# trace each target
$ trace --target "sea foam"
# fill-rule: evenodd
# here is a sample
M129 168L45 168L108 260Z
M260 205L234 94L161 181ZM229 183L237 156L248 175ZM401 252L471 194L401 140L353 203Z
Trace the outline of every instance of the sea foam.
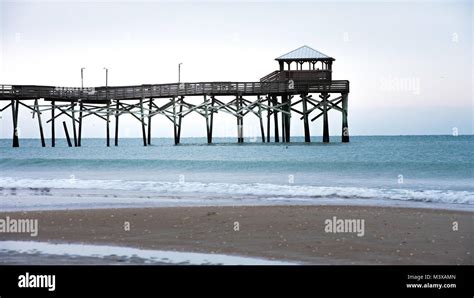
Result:
M8 206L12 198L21 196L28 197L33 200L37 197L38 203L46 197L59 197L78 196L83 197L78 199L67 198L64 202L78 203L85 202L91 203L92 197L108 197L107 201L119 203L128 202L132 199L137 203L169 199L174 199L178 202L192 201L198 204L200 200L206 205L228 200L247 200L253 205L261 201L264 205L271 201L285 201L289 204L297 204L303 201L309 203L324 200L341 200L349 204L354 200L384 200L388 201L438 203L449 204L474 205L474 193L469 191L447 190L418 190L399 188L335 187L290 184L284 185L257 183L248 184L228 183L179 182L159 181L113 180L59 179L29 179L2 177L0 181L0 208ZM124 197L129 199L124 201Z

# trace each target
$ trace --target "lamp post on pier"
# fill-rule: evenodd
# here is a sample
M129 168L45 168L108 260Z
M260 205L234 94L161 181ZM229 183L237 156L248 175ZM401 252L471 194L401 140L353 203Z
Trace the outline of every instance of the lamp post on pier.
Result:
M82 67L81 70L81 92L83 88L83 72L85 68L86 67Z
M106 72L106 90L108 86L108 71L109 69L105 67L103 68Z

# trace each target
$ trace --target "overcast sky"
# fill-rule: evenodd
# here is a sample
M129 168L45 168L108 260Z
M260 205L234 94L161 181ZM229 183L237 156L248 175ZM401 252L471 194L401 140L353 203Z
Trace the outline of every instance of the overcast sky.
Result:
M314 1L244 2L148 1L144 2L118 1L95 2L91 1L0 1L0 84L40 84L58 86L80 86L80 68L85 67L85 86L99 86L105 83L104 65L109 68L109 85L123 85L176 82L178 78L178 63L183 61L181 81L254 81L278 68L275 58L300 46L307 45L335 58L332 78L350 80L351 90L349 97L349 126L351 135L450 134L455 126L463 134L473 134L473 6L471 1L363 2L354 1L318 2ZM194 115L184 119L182 136L205 136L205 121L202 116ZM237 132L235 118L220 114L216 117L215 136L234 136ZM24 108L19 121L21 137L38 137L37 123ZM83 136L88 137L104 137L105 125L102 120L86 118ZM140 137L141 130L138 122L130 117L123 117L121 136ZM157 115L153 129L154 137L173 135L170 121ZM11 113L4 112L0 121L0 138L11 138ZM339 136L341 128L340 112L330 111L330 133ZM260 131L255 117L246 117L244 127L245 136L257 135ZM303 128L298 116L292 118L292 135L303 135ZM312 135L321 135L322 124L318 121L311 123ZM47 124L46 137L51 133ZM58 129L59 138L63 133Z

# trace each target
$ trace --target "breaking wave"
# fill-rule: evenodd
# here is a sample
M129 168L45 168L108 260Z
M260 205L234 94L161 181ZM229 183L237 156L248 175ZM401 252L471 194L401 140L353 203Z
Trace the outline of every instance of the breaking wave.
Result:
M210 195L218 196L223 199L242 196L256 198L288 198L291 202L291 198L306 199L348 199L367 199L390 200L455 204L463 204L474 205L474 192L468 191L442 190L419 190L396 188L336 187L331 187L304 185L283 185L259 183L242 184L224 183L176 182L113 180L89 180L70 178L72 179L23 179L3 177L0 180L0 194L4 195L13 190L17 191L32 189L49 189L94 190L110 191L110 193L119 193L123 191L131 191L146 192L150 197L190 195L194 195L205 198Z

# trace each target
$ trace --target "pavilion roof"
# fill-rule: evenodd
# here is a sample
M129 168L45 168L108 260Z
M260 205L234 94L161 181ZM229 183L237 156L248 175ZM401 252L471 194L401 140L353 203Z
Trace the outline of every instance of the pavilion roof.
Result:
M320 52L308 46L305 45L285 54L275 59L275 60L280 61L307 61L330 60L335 60L335 59Z

